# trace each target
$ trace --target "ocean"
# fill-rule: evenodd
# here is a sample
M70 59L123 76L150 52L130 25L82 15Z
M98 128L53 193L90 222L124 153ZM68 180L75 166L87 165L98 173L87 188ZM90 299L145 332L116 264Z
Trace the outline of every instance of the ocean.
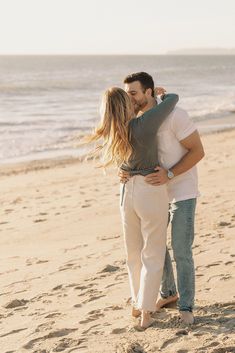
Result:
M175 92L179 94L180 98L179 106L187 110L190 116L201 129L221 129L235 127L235 56L162 56L0 56L0 163L11 163L48 158L62 158L84 154L86 150L77 146L78 137L90 131L99 120L99 108L102 92L110 86L123 86L122 81L127 74L138 71L146 71L153 76L156 86L164 86L168 92Z

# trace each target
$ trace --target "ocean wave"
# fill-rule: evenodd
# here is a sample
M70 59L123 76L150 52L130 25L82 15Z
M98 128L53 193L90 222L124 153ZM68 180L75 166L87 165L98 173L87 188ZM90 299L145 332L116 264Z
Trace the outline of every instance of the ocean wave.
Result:
M223 118L225 118L231 115L232 116L235 112L235 110L230 110L224 111L225 110L221 111L217 111L209 113L205 113L204 115L195 115L197 116L192 115L191 117L193 121L197 122L204 121L208 121L208 122L213 119L221 120L221 124L223 122Z
M34 57L0 57L0 98L1 102L0 113L0 160L9 158L13 156L24 156L43 153L49 150L51 154L64 153L63 151L75 151L74 146L77 136L82 136L91 131L99 120L98 113L101 96L106 87L115 86L123 87L123 79L129 72L144 70L152 74L157 84L166 87L168 91L174 91L180 94L180 104L197 123L215 120L222 123L224 118L235 112L235 88L233 76L235 71L235 64L234 57L194 57L148 56L72 57Z

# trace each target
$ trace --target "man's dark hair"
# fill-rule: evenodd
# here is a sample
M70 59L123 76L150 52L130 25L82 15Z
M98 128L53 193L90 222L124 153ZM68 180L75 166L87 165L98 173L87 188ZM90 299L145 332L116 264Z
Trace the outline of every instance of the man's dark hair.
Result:
M148 89L151 88L152 90L152 97L154 97L154 82L152 76L145 72L139 72L128 75L124 80L124 84L133 83L131 82L139 81L142 87L144 92Z

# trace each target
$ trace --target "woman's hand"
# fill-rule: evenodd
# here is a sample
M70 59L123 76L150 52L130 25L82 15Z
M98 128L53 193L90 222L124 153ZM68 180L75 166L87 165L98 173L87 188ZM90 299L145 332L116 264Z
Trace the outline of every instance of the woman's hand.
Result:
M162 87L155 87L154 90L155 95L157 96L161 96L165 94L166 94L166 90Z
M130 177L130 174L128 172L121 169L119 169L118 174L120 183L127 183L125 182L129 181Z

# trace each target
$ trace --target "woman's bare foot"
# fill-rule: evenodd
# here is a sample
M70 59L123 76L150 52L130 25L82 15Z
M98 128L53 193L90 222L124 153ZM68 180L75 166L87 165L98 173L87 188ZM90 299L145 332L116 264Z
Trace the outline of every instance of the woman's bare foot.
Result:
M136 318L140 316L141 315L141 311L140 310L133 307L132 310L132 316Z
M156 311L160 311L160 309L164 307L166 305L177 301L179 297L178 298L178 294L174 295L176 296L170 296L166 298L159 298L156 303Z
M154 322L155 320L151 318L150 312L142 310L141 315L141 321L140 326L142 329L146 329L151 326Z

